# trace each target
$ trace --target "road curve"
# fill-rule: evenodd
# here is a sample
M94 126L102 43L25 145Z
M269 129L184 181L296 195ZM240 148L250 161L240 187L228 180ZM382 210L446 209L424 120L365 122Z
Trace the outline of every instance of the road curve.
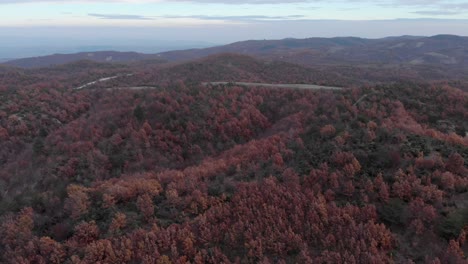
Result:
M343 88L341 87L325 86L309 84L280 84L260 83L238 82L205 82L201 84L205 86L212 85L223 85L230 84L244 86L251 86L259 87L257 86L265 87L280 88L301 89L323 90L343 90Z

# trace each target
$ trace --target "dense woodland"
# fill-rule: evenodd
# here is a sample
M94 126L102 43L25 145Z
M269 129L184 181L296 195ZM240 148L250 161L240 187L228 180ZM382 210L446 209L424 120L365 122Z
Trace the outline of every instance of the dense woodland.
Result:
M383 79L371 77L364 71L334 71L305 68L281 62L269 63L257 61L244 56L226 55L178 65L113 65L84 62L39 70L0 69L0 263L411 263L467 263L468 249L468 85L462 81L421 82L402 75L383 85ZM232 85L204 86L199 82L220 80L289 83L313 83L345 86L343 91L249 88ZM72 88L96 79L116 75L124 76L81 90ZM131 90L122 87L152 86L152 89ZM377 68L374 76L384 76L384 70Z

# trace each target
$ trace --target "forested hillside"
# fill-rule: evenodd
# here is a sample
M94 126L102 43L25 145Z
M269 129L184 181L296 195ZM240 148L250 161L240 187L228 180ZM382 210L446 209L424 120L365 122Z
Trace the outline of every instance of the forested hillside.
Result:
M306 68L282 62L260 62L244 56L223 55L192 62L167 66L155 65L112 65L87 62L37 70L0 69L0 241L0 263L466 263L468 254L468 96L465 82L457 80L432 82L397 74L387 84L382 80L371 82L367 72ZM281 89L230 85L206 86L200 83L211 81L243 81L277 83L308 83L343 86L342 91ZM123 76L79 90L73 89L85 83L109 76ZM143 86L148 89L124 89Z

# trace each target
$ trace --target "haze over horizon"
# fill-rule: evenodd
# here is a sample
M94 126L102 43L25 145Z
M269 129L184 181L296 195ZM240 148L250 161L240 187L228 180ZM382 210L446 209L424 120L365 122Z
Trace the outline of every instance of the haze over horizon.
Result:
M310 0L259 0L249 1L205 0L177 1L161 0L110 0L94 1L78 0L74 1L40 0L35 1L27 0L1 0L0 5L0 58L14 58L45 55L53 53L65 53L101 50L131 51L154 53L168 50L204 47L251 39L269 39L349 36L373 38L402 35L430 36L440 34L468 35L468 1L453 1L443 0L421 1L386 0L379 1L355 0L351 1L331 0L324 1Z

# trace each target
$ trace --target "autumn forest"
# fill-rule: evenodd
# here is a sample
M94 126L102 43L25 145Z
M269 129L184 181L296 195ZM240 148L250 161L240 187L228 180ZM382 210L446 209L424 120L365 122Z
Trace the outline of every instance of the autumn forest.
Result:
M357 67L333 65L307 66L284 61L267 60L232 54L221 54L186 62L144 61L118 64L83 61L52 67L25 69L6 66L0 68L0 263L331 263L467 263L468 243L468 81L458 77L431 74L441 68L404 67L384 68L376 66ZM342 90L251 87L240 85L236 81L263 83L295 83L337 86ZM78 89L80 85L111 76L117 77ZM211 81L232 82L214 86Z

